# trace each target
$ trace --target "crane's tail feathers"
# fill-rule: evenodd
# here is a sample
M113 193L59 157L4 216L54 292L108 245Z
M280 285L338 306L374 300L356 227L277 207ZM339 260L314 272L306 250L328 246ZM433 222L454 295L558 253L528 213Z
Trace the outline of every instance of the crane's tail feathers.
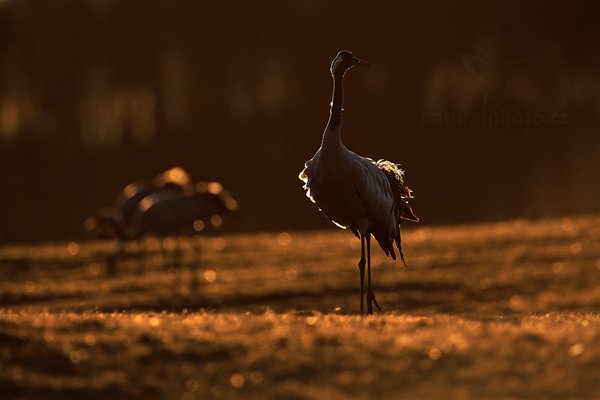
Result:
M376 240L385 254L385 255L390 257L394 260L396 260L396 254L394 250L394 238L390 237L390 235L382 229L375 229L371 232Z
M394 241L401 259L405 267L407 267L401 246L400 227L400 223L402 219L416 222L420 221L408 203L408 200L413 198L412 191L404 182L404 171L400 168L400 164L397 164L381 159L377 161L370 160L384 173L390 185L394 199L394 211L397 227L396 233L391 235L388 233L382 238L376 236L385 253L395 259Z
M395 261L397 258L394 250L393 248L393 244L390 248L389 253L386 255L388 255Z
M398 236L395 241L396 242L396 246L399 252L401 261L403 262L405 268L408 268L405 260L401 246L401 243L400 236L398 233Z
M408 267L406 262L401 248L397 242L397 246L400 254L401 261L402 261L405 268L407 269Z
M386 234L379 230L373 230L373 235L386 255L390 257L394 260L397 260L396 252L394 248L394 242L397 249L401 260L403 263L405 268L407 268L407 264L404 257L401 244L400 228L399 226L395 237L390 236Z
M390 185L394 198L396 208L399 212L400 218L403 219L418 222L419 218L414 213L412 209L408 204L408 200L414 198L411 189L404 183L404 171L399 166L399 165L382 159L374 163L385 175Z
M399 223L397 230L395 239L395 243L405 268L408 268L403 254L401 243L401 227Z

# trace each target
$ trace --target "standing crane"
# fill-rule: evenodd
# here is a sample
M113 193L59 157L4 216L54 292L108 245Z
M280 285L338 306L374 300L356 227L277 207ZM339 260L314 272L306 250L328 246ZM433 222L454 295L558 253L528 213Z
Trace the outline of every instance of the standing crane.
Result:
M235 212L238 206L236 200L217 182L200 182L193 188L189 188L183 191L161 191L148 196L141 200L139 207L139 211L128 232L124 232L127 238L136 239L147 233L152 233L162 236L179 233L183 231L194 232L201 232L207 224L216 228L221 225L223 216Z
M110 226L117 235L119 242L114 253L110 255L108 264L110 273L114 274L116 270L115 265L123 250L125 242L136 240L149 233L163 237L174 234L186 233L191 234L201 232L207 227L217 228L221 225L223 216L233 213L238 209L238 202L227 192L219 182L200 182L194 187L187 187L182 190L178 189L167 189L150 194L139 201L138 212L134 215L130 224L126 224L121 212L114 207L101 209L93 218L95 224Z
M145 179L132 182L122 189L115 199L113 207L107 207L99 209L94 216L84 221L84 229L91 232L92 231L96 232L97 236L102 238L113 237L119 237L115 223L117 222L122 226L130 226L139 212L139 203L146 197L154 193L164 191L181 191L192 188L192 182L188 173L182 167L173 167L161 173L152 179Z
M156 176L153 180L141 180L128 184L119 194L115 200L115 205L120 211L124 221L125 225L130 225L138 212L138 205L143 198L157 192L165 190L183 190L192 186L192 182L190 176L182 167L173 167Z
M343 98L343 79L346 72L356 66L368 66L367 62L355 57L350 51L340 51L334 59L330 69L333 79L333 93L329 120L324 132L321 145L312 159L306 162L304 170L300 172L299 177L305 184L306 194L333 223L342 228L351 230L361 241L361 257L358 263L360 278L360 302L361 316L364 311L364 283L365 261L368 269L367 294L367 315L373 314L373 304L381 311L372 289L371 280L370 243L371 236L375 237L385 254L395 260L396 256L394 248L394 243L405 266L404 256L401 247L400 223L402 219L419 222L408 203L408 199L413 198L411 190L404 182L404 172L397 164L384 160L375 161L358 155L346 148L341 141L341 122Z

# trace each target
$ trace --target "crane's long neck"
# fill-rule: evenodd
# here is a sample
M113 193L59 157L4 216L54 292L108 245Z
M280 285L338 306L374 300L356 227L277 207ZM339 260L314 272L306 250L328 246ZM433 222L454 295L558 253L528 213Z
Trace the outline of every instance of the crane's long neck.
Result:
M117 236L120 240L126 240L128 237L126 230L123 224L116 216L112 215L107 215L102 217L102 222L103 222L111 226L114 230Z
M341 146L341 121L343 102L343 72L333 74L333 90L330 115L323 137L322 147Z

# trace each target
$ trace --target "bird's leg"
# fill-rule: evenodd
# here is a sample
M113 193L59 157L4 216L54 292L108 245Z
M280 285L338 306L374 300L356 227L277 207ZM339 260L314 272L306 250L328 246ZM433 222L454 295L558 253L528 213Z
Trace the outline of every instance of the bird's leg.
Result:
M140 273L144 272L148 273L149 266L153 267L155 261L154 252L153 242L146 237L142 237L140 240L142 247L142 256L141 258L142 262L139 267L140 269Z
M110 254L107 259L107 273L112 276L115 276L117 273L117 263L119 258L122 257L124 250L124 244L122 240L118 240L115 245L115 250Z
M200 269L201 257L201 247L198 241L198 237L192 233L189 237L190 238L195 256L190 265L190 271L189 269L190 277L190 294L194 294L198 290L199 286L199 282L198 275Z
M366 259L365 258L365 240L364 235L361 235L361 257L358 263L359 270L360 276L360 306L361 316L364 312L364 276Z
M370 248L370 241L371 235L367 234L366 240L367 248L367 264L368 272L367 295L367 315L373 315L373 303L377 308L381 313L381 309L376 301L375 296L372 290L371 281L371 271Z
M173 250L174 260L173 267L167 269L172 271L174 280L174 286L177 287L182 283L183 259L183 256L181 246L181 238L175 236L171 238L175 240Z
M136 246L136 252L135 257L137 265L136 266L136 270L137 274L141 275L143 272L143 265L145 262L144 258L145 250L144 252L145 247L145 243L143 238L141 238L134 241L134 242Z

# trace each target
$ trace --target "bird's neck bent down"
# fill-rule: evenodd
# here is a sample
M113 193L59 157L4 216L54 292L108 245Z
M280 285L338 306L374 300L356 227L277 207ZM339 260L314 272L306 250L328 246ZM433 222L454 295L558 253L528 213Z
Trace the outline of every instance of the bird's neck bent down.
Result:
M124 224L116 217L112 215L110 216L105 217L105 221L112 226L119 240L127 240L128 236Z
M337 73L333 75L333 91L329 121L328 122L324 133L322 146L324 147L336 145L341 145L341 122L343 102L343 72L341 75Z

